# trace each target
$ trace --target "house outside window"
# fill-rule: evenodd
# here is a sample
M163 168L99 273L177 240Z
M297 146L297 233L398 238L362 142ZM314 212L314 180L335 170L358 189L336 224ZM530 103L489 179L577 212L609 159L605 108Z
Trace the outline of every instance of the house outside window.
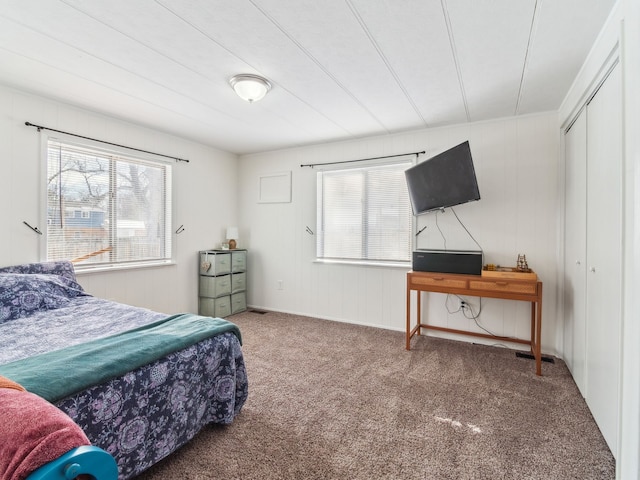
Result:
M327 260L386 263L410 262L412 249L412 213L404 171L413 165L409 162L386 165L376 165L359 168L320 171L317 175L317 259Z
M171 164L134 157L89 146L49 139L47 143L47 215L46 254L47 260L71 260L79 270L106 266L168 263L172 257L171 232Z

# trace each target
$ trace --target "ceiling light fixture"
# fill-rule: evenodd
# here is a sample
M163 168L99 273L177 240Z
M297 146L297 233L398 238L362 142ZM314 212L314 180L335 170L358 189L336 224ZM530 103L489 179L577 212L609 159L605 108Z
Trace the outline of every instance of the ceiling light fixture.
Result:
M228 81L239 97L250 103L256 102L263 98L272 86L268 80L260 76L251 74L241 74L233 76L233 77Z

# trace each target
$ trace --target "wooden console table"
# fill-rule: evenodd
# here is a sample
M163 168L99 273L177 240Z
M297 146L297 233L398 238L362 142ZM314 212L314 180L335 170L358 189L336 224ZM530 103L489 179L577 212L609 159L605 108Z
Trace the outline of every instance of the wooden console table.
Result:
M541 376L541 321L542 299L542 282L537 280L521 279L507 279L491 278L478 275L470 275L411 271L407 273L406 294L406 349L410 351L410 340L415 335L420 335L422 329L429 329L453 333L500 340L503 341L529 345L536 362L536 375ZM482 333L436 326L421 323L421 292L432 292L481 297L524 301L531 302L531 336L529 340L498 336ZM417 291L417 325L411 329L411 294L413 290Z

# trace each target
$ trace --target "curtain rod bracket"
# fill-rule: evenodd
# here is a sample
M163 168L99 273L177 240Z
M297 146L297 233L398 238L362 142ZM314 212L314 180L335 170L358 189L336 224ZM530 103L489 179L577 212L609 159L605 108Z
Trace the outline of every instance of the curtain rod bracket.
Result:
M41 231L36 227L31 226L30 224L25 221L22 222L33 231L38 234L41 235L43 235L43 232Z

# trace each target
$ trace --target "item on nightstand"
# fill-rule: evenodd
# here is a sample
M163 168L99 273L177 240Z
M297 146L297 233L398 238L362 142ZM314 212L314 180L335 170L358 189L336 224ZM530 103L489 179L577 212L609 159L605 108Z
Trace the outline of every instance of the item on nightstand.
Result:
M232 250L236 248L236 240L238 237L238 228L236 227L228 227L227 229L226 236L229 242L229 249L233 249Z
M518 254L516 267L503 267L499 265L489 263L484 265L482 271L482 276L495 278L529 280L537 280L537 274L531 269L528 266L526 255Z
M534 281L538 279L537 274L530 269L527 272L519 270L515 267L503 267L496 265L489 264L484 266L481 275L482 277L498 279L508 279Z
M516 266L517 271L522 272L531 272L531 269L529 269L528 264L526 259L526 255L522 254L518 254L517 263L517 268Z

